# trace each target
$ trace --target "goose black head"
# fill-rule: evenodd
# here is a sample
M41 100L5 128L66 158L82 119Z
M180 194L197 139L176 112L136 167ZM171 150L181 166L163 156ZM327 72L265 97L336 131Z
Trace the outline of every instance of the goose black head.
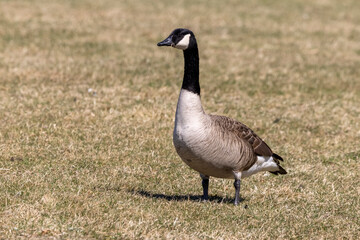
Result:
M188 30L189 29L178 28L173 31L166 39L158 43L157 46L171 46L178 49L182 50L186 50L196 46L196 40L194 35L192 31Z

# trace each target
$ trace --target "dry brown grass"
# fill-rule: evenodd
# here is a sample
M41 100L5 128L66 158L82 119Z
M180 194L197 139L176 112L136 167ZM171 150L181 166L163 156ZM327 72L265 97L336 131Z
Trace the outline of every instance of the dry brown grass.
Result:
M212 1L114 1L67 0L59 1L20 1L0 1L0 239L22 238L41 239L115 239L119 238L170 239L275 239L358 239L360 230L360 176L359 172L360 108L360 3L354 0L280 1ZM175 107L182 77L183 60L180 52L169 49L158 49L155 44L176 27L188 27L196 33L200 48L202 99L207 112L230 116L244 122L255 130L284 158L288 175L281 177L257 175L243 181L241 193L244 200L237 209L231 204L234 193L231 180L212 179L210 183L211 202L200 203L201 186L199 176L183 164L174 151L171 140Z

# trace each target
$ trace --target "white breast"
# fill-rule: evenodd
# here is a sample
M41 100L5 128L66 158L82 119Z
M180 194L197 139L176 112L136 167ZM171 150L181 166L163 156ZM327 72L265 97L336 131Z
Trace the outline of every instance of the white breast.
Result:
M199 95L194 93L187 90L181 89L178 101L175 119L175 128L180 127L178 128L183 128L194 127L194 124L199 124L201 120L204 116L205 114L201 104L201 100Z
M202 134L204 126L203 122L205 115L204 111L201 104L200 96L187 90L181 89L177 106L176 114L175 118L174 137L174 141L176 140L185 141L185 144L189 145L192 142L198 141Z

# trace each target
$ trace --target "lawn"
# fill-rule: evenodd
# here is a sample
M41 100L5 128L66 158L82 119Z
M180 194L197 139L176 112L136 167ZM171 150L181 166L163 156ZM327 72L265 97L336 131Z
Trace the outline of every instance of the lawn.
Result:
M250 1L182 0L178 1L114 0L52 0L0 0L0 239L279 239L360 239L360 2L356 0L258 0ZM174 116L183 73L182 52L168 48L159 48L155 45L177 27L185 27L194 31L199 45L200 57L200 80L203 106L206 112L235 118L255 130L285 161L283 165L289 174L280 177L261 173L242 181L241 195L243 200L237 208L232 203L234 195L233 180L210 179L210 202L200 202L201 180L198 174L186 166L177 155L172 143Z

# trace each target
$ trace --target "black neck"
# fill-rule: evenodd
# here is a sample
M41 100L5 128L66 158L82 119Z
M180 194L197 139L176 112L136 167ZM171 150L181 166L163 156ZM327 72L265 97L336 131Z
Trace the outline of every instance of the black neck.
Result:
M199 58L197 45L195 42L195 46L194 46L189 49L183 51L184 53L184 62L185 60L184 67L185 65L184 76L182 86L182 88L197 94L200 95L199 73Z

